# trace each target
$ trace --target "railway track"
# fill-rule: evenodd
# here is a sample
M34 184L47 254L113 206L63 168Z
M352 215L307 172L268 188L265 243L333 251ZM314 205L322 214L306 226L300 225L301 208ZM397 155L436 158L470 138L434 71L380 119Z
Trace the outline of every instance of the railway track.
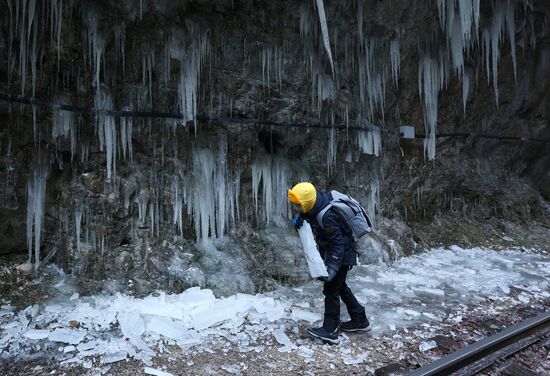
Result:
M501 363L506 358L540 341L544 341L545 344L549 342L550 334L550 311L547 311L503 330L491 336L469 345L462 349L437 360L437 361L412 371L408 376L451 375L474 375L495 365Z

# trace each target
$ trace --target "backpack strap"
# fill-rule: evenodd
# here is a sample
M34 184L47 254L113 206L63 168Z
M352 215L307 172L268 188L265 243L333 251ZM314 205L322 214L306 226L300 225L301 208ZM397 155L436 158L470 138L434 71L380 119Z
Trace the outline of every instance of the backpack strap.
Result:
M333 202L331 201L328 205L319 212L316 217L317 221L317 222L321 228L322 229L324 230L323 219L323 217L329 209L333 206Z

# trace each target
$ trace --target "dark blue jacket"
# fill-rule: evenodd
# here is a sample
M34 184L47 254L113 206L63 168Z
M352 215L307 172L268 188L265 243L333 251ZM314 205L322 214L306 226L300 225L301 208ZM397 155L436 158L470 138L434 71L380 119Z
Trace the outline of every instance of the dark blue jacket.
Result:
M355 250L355 242L352 234L343 220L337 212L331 207L323 216L323 228L321 228L317 220L317 214L333 200L330 192L317 190L317 197L314 207L307 213L301 215L309 222L312 228L318 248L326 266L336 270L343 266L347 266L356 265L357 261Z

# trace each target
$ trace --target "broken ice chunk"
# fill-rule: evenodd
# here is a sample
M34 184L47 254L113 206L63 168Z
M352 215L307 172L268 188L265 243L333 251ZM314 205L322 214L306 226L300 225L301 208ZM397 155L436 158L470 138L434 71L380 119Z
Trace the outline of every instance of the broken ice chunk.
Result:
M343 356L342 359L345 365L354 365L362 363L365 359L368 356L369 352L365 352L356 356L348 355Z
M419 346L419 350L423 352L425 352L429 350L437 347L437 343L433 340L429 341L422 342Z
M84 338L87 332L84 330L74 330L66 328L60 328L55 330L48 335L48 340L56 342L61 342L75 345L80 343Z
M509 294L510 293L510 289L508 285L503 283L499 283L498 286L505 294Z
M117 318L119 322L122 333L128 338L140 336L142 335L145 329L145 326L140 316L135 310L131 312L123 312L118 314Z
M524 303L529 303L530 301L530 299L528 295L522 292L522 293L518 295L517 299Z
M79 298L79 293L74 293L74 295L73 293L69 299L71 301L75 300Z
M127 353L125 352L121 352L119 353L102 355L100 358L100 362L103 364L108 364L118 362L126 359L127 357Z
M320 314L310 312L293 306L291 316L293 320L300 321L307 321L311 323L315 322L320 320Z
M47 338L49 336L50 332L49 330L29 329L23 336L32 340L38 340Z
M144 370L145 374L153 375L158 376L174 376L173 374L168 372L164 371L149 367L145 367Z
M293 345L290 339L286 334L283 329L279 328L273 332L273 334L277 342L282 345L289 347L293 347Z

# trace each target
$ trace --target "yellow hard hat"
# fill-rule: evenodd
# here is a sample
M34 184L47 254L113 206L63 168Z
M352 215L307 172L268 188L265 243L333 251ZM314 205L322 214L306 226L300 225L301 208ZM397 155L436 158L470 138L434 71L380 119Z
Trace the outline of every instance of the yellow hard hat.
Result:
M302 210L305 214L312 209L315 204L317 195L315 187L311 183L307 182L302 182L295 185L292 189L288 190L288 197L289 201L295 204L299 204L302 206Z

